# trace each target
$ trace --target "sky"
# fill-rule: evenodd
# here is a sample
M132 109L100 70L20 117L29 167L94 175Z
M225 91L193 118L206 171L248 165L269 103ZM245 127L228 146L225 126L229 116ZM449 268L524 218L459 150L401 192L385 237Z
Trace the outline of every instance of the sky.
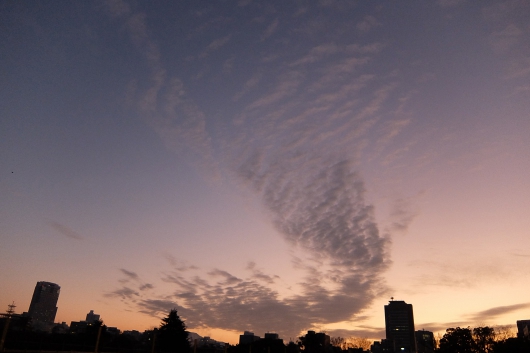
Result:
M0 305L16 304L16 313L27 312L36 281L50 281L61 285L56 322L80 321L93 309L108 326L141 331L158 326L170 309L176 308L190 331L234 344L245 329L260 335L276 331L286 342L311 329L342 337L384 338L384 307L391 298L413 304L416 328L442 332L448 327L515 324L516 320L530 319L530 235L530 2L522 0L492 1L364 1L342 0L301 1L99 1L43 2L3 0L0 9Z

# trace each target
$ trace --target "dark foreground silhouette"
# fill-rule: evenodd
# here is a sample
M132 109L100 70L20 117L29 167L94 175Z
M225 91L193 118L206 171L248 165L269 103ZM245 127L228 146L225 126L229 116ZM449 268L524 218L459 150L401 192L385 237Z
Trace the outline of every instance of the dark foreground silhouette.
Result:
M159 328L141 333L136 331L121 333L108 329L100 319L87 326L84 332L66 332L57 327L51 332L35 331L28 317L18 317L0 319L0 334L4 334L3 347L4 352L52 351L59 352L104 352L127 353L301 353L317 353L368 352L360 348L345 348L343 338L333 338L327 343L319 338L318 334L310 334L300 337L296 343L290 341L286 346L281 339L260 339L250 343L234 345L206 344L198 345L196 341L191 343L184 323L173 308L163 320ZM438 348L427 350L419 349L417 353L530 353L530 339L522 337L500 339L493 328L487 326L474 328L449 328L439 341Z

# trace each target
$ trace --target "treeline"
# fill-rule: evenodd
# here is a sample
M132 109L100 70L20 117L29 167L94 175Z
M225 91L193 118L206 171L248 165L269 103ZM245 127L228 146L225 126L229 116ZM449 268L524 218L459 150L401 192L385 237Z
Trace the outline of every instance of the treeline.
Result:
M483 326L485 327L468 328L449 328L440 340L438 347L434 352L441 353L530 353L530 339L522 337L512 337L504 332L497 332L494 327Z

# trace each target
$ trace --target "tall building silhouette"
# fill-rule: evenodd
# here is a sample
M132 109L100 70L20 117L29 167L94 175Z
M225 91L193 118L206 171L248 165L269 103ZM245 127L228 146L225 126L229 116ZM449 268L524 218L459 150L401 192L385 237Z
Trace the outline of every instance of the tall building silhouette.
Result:
M41 281L36 283L36 285L30 305L28 313L34 323L53 324L54 322L57 310L57 303L60 291L60 286L54 283Z
M430 331L420 330L415 332L417 348L417 353L433 353L435 349L435 344L434 333Z
M86 315L86 319L85 321L89 323L92 323L96 321L100 320L100 315L96 314L95 314L93 310L89 310L91 311Z
M412 305L408 304L403 301L395 301L391 300L385 307L386 338L392 346L395 353L416 353L417 351L416 347L413 311Z

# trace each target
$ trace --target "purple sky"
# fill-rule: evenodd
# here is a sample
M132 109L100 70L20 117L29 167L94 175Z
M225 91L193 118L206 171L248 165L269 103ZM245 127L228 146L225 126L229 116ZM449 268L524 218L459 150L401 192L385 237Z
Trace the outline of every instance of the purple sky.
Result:
M391 297L413 303L417 329L443 330L451 325L508 324L530 317L529 286L530 242L530 4L526 1L473 1L455 0L396 2L344 1L242 1L133 2L109 1L44 3L27 1L0 2L0 228L0 305L17 304L17 312L27 311L36 281L51 281L62 286L57 321L81 320L92 309L111 327L142 330L158 325L162 316L175 306L191 331L234 343L241 331L278 332L286 341L309 329L323 330L333 335L384 338L384 306Z

